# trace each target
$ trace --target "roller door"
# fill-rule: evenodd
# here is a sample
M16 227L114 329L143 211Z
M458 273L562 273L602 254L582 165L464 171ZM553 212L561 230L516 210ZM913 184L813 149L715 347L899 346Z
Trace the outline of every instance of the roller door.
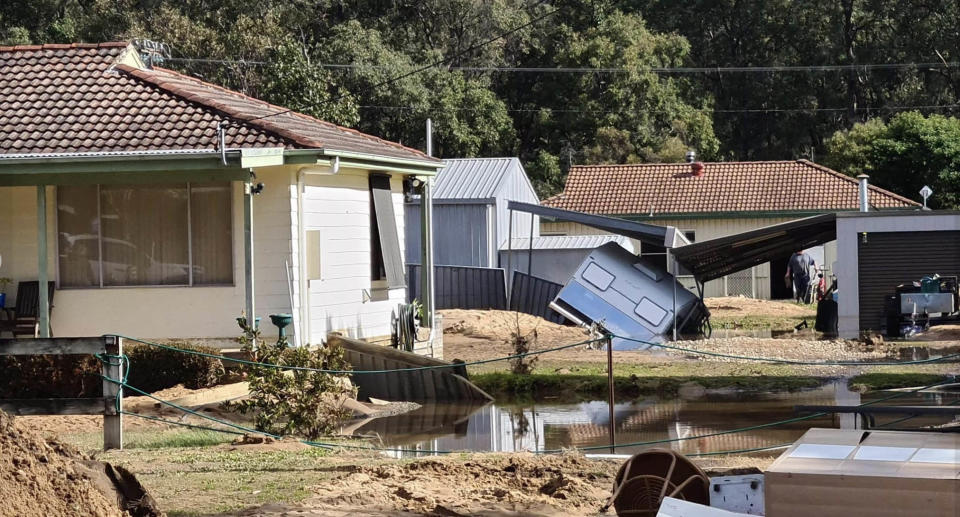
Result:
M865 330L879 330L885 323L884 312L884 297L894 292L897 285L915 281L926 275L937 274L944 276L960 275L960 231L933 231L929 232L876 232L858 236L860 329Z

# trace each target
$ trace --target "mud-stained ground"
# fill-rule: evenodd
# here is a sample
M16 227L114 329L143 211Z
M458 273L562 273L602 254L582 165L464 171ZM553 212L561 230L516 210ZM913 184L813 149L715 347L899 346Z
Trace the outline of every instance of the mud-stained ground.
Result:
M574 452L556 455L469 453L396 460L370 451L346 451L290 450L279 443L259 446L225 445L200 449L136 450L105 455L136 472L166 510L193 515L290 516L334 516L415 515L452 516L469 515L500 516L595 516L609 497L614 476L623 460L596 460ZM766 467L778 453L774 452L762 456L712 457L696 461L708 472L731 468Z

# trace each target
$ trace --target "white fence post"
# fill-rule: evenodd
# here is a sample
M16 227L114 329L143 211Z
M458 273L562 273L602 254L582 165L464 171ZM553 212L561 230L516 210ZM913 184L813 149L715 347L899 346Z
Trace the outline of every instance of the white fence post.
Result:
M122 339L115 336L105 336L106 356L102 370L105 378L103 382L103 395L106 403L113 404L116 400L117 415L104 414L103 433L104 450L117 449L122 449L123 438L122 433L122 386L108 379L119 381L123 380L123 362L120 358L122 354Z

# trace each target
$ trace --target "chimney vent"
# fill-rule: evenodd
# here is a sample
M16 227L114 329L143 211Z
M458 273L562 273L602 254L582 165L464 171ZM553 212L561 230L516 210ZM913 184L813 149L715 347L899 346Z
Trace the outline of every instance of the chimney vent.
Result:
M860 212L869 212L869 176L865 174L857 175L859 182L859 202Z
M688 150L685 156L687 164L688 163L694 163L696 160L696 152L693 150Z
M705 172L705 164L699 161L691 163L691 170L693 175L697 177L703 176Z

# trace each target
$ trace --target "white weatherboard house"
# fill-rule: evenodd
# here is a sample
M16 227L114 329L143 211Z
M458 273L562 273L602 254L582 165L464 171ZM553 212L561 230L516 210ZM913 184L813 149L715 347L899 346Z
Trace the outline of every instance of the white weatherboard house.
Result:
M56 284L50 323L56 336L94 336L111 332L146 338L225 338L240 334L235 320L243 311L261 317L265 335L277 334L267 317L276 313L292 313L299 342L319 343L329 331L338 331L353 337L376 340L390 335L392 310L406 298L404 274L404 179L434 176L443 163L419 151L312 118L165 69L145 66L135 46L124 43L0 47L0 277L13 277L6 306L14 308L17 282L48 279Z

